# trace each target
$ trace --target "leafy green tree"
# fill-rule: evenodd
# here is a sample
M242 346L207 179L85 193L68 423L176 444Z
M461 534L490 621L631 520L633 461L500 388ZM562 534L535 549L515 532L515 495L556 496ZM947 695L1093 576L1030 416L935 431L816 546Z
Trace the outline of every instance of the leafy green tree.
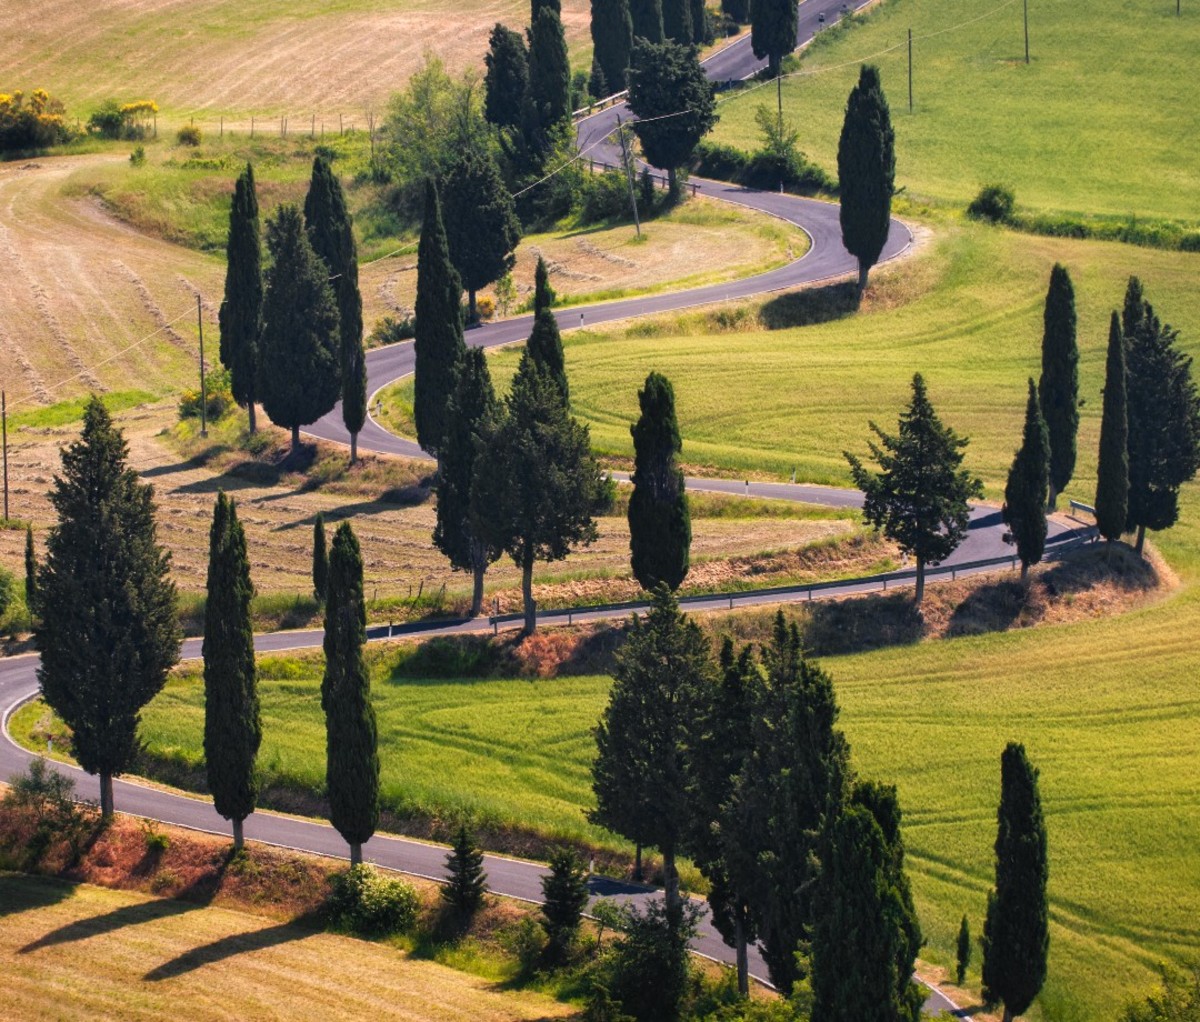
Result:
M458 916L460 921L469 920L482 905L487 888L487 876L483 864L483 854L464 824L458 830L451 850L446 859L448 881L441 891L442 898Z
M512 270L515 259L514 251L520 240L521 233L512 196L489 149L483 147L464 151L450 167L442 187L442 215L451 261L468 293L468 320L477 323L476 292Z
M1180 486L1194 477L1200 465L1200 397L1191 373L1192 359L1178 347L1178 332L1160 321L1147 301L1138 302L1142 286L1133 278L1127 294L1125 318L1130 322L1124 337L1127 373L1129 469L1129 493L1126 529L1137 529L1136 550L1142 553L1146 529L1157 530L1168 528L1178 520Z
M37 585L37 578L38 564L35 550L32 525L27 523L26 531L24 555L25 578L24 585L26 608L31 617L37 613L38 592Z
M264 305L264 324L260 349L258 390L264 409L275 424L291 429L293 455L298 453L301 445L299 427L313 423L334 407L340 395L339 347L340 335L338 308L326 266L313 250L303 226L299 207L282 203L267 224L267 243L273 262L267 272Z
M487 543L475 530L471 504L472 483L483 434L497 413L497 404L484 353L480 348L465 349L456 371L456 385L448 410L448 429L444 439L437 489L436 523L432 540L457 570L470 571L473 576L472 618L481 613L484 593L484 578L487 567L499 557L501 548Z
M767 75L773 78L780 74L782 58L793 52L797 43L798 14L797 5L790 0L749 0L749 18L751 26L751 44L755 57L768 59Z
M1117 314L1112 312L1107 353L1095 504L1098 532L1110 543L1121 538L1126 526L1129 494L1129 463L1125 347Z
M659 44L636 38L632 49L629 79L629 107L639 119L633 125L647 163L667 171L671 195L678 194L677 170L691 159L699 142L717 121L714 94L694 47L680 45L669 41ZM664 117L680 111L688 111L680 116Z
M208 785L217 812L232 823L235 851L244 847L243 822L255 809L259 789L255 766L262 735L250 604L254 594L244 530L238 519L234 502L219 492L211 528L203 645L205 696L204 752Z
M1037 390L1030 378L1022 445L1016 453L1008 475L1002 512L1004 521L1011 531L1022 565L1022 580L1027 579L1029 567L1041 561L1044 551L1047 532L1046 514L1050 448L1047 426L1043 417Z
M690 0L661 0L662 8L664 35L666 39L686 47L693 44L693 30Z
M845 451L855 483L865 494L864 518L916 559L917 569L915 602L919 605L923 597L926 564L936 564L950 555L967 535L970 514L969 499L982 494L982 482L961 467L967 441L941 422L928 398L923 378L918 372L913 379L913 397L908 409L900 415L898 435L885 434L873 421L869 425L880 443L870 442L871 452L881 471L877 473L866 470L858 458Z
M569 385L565 368L565 359L559 326L556 317L547 307L537 311L534 316L534 324L526 345L531 359L554 380L562 395L565 404L569 398Z
M379 764L376 718L370 695L370 675L362 652L367 638L363 585L363 564L360 546L348 521L338 527L331 547L323 645L326 662L320 695L326 719L327 747L326 784L332 825L349 844L351 867L362 863L362 845L374 834L379 818Z
M995 888L990 892L983 932L983 998L988 1005L1003 1004L1005 1022L1026 1012L1044 983L1049 949L1047 886L1048 872L1047 841L1038 785L1038 771L1031 764L1022 745L1009 742L1001 758L1001 794L998 812L998 830L995 845Z
M221 363L230 371L231 392L238 403L248 409L250 434L256 433L256 400L258 395L259 347L263 324L263 286L259 213L252 165L248 163L238 178L230 211L230 224L226 249L227 259L224 299L218 313L220 336L219 354Z
M313 536L312 571L313 593L314 597L320 604L324 605L328 594L328 555L323 513L319 511L314 519Z
M643 797L649 800L638 816L649 825L643 836L662 853L665 891L668 913L677 912L681 903L675 857L684 850L691 823L686 759L692 710L716 680L711 647L698 626L680 612L677 601L664 584L653 592L651 607L644 619L633 617L626 642L617 653L609 704L595 732L598 752L593 774L597 806L593 819L605 825L621 825L627 812L610 799ZM636 792L615 793L603 782L611 767L602 761L616 752L632 755L645 780ZM613 738L614 728L633 726L632 735Z
M340 182L325 157L318 155L314 160L311 180L304 207L305 224L312 247L326 267L339 309L339 364L341 380L341 409L343 422L351 438L351 464L357 463L357 439L366 419L367 404L365 355L362 340L363 331L362 302L359 286L357 253L350 214Z
M878 67L862 65L859 79L848 100L838 148L838 169L840 196L840 218L844 246L859 260L859 294L866 288L870 269L878 260L888 237L895 171L894 135L887 101L882 89Z
M487 430L473 480L471 502L476 511L474 527L483 541L508 552L522 572L526 635L536 631L536 607L532 593L532 572L535 561L561 560L578 544L591 544L597 535L593 512L601 483L599 467L591 453L588 429L570 416L557 381L527 353L523 354L502 414Z
M73 732L73 752L84 771L99 775L102 814L109 818L114 810L112 778L128 770L138 749L137 732L140 711L161 689L182 648L175 587L169 576L170 555L157 541L153 487L142 484L127 462L128 447L99 398L93 395L85 407L81 437L61 451L62 473L56 476L49 497L58 519L47 535L45 556L36 576L40 619L33 634L41 657L37 673L43 698Z
M521 124L523 99L528 88L529 72L527 47L522 35L497 22L490 35L488 52L485 58L486 63L484 112L488 122L500 128L518 128Z
M438 455L447 429L447 407L455 382L455 367L465 350L461 305L461 281L451 263L438 192L433 180L427 180L424 218L418 250L418 271L415 308L415 330L414 417L418 441L425 450Z
M547 959L556 964L564 961L578 932L583 913L589 897L587 870L577 854L569 849L556 849L550 856L550 872L542 877L543 904L542 908L543 924L548 936Z
M1057 262L1052 269L1044 312L1044 329L1042 347L1042 371L1038 386L1041 408L1048 428L1050 451L1048 509L1054 510L1058 497L1073 476L1076 458L1076 443L1079 420L1077 322L1074 290L1068 270Z
M676 461L682 445L676 417L673 389L667 377L651 371L638 395L642 415L631 428L635 454L633 489L628 510L632 570L642 588L650 592L662 581L674 592L683 581L689 570L691 527L684 476Z
M649 903L645 911L631 910L625 918L623 936L617 941L612 955L608 980L611 993L622 1009L621 1018L631 1017L636 1022L677 1022L681 1019L689 987L692 981L692 968L689 944L696 933L700 910L692 902L685 902L674 911L658 899Z
M591 0L591 34L594 46L594 62L603 78L604 90L599 92L593 88L597 98L623 91L626 85L633 35L633 29L628 0Z
M549 310L553 305L556 299L556 295L549 281L549 270L543 257L539 255L535 270L534 309L535 314L544 310Z
M961 921L957 939L956 954L956 985L962 987L972 956L972 945L969 922L965 913Z
M571 113L570 94L570 69L567 47L561 18L552 6L544 5L537 13L530 30L529 59L529 84L524 115L526 140L531 149L543 155L549 151L554 129L568 121Z

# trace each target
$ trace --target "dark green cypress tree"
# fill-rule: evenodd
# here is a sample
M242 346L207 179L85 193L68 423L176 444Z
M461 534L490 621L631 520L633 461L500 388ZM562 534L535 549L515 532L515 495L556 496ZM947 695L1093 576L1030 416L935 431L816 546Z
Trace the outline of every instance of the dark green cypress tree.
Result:
M1147 303L1145 298L1143 285L1138 277L1132 275L1128 280L1124 301L1121 324L1122 328L1122 336L1127 339L1138 333L1145 319Z
M1030 378L1022 445L1015 455L1007 480L1002 514L1015 542L1022 566L1022 580L1027 579L1029 566L1042 560L1047 532L1046 514L1050 448L1047 426L1043 417L1037 390Z
M746 24L750 19L750 0L721 0L721 9L724 14L737 24Z
M775 77L780 73L782 59L796 48L798 18L797 5L790 0L749 0L749 18L751 26L751 45L755 56L760 59L768 59L768 77Z
M957 939L956 952L956 985L962 987L972 956L972 943L968 917L964 914L961 921Z
M245 536L234 502L219 492L211 528L203 648L205 695L204 750L208 785L217 812L232 823L235 851L243 848L243 822L255 809L259 790L254 766L262 735L250 606L254 595Z
M1078 372L1079 357L1076 336L1077 319L1073 286L1067 269L1057 262L1052 269L1044 312L1044 329L1042 347L1042 370L1038 387L1041 406L1048 430L1050 450L1048 509L1054 510L1058 498L1072 477L1076 459L1076 441L1079 421Z
M633 488L628 510L632 570L643 589L650 591L661 582L674 591L681 585L689 570L691 531L690 516L684 478L676 460L682 445L676 417L673 389L667 377L651 371L638 395L641 416L631 429L635 453L635 466L632 478Z
M535 22L543 9L548 9L561 18L561 0L531 0L531 24Z
M705 0L690 0L690 12L693 32L692 41L698 47L712 44L715 40L711 30Z
M446 866L448 881L441 891L442 897L457 915L460 923L468 921L482 905L487 888L487 876L483 864L483 854L464 824L458 830L451 851L446 858Z
M520 240L521 232L512 196L489 149L485 147L472 147L461 153L451 165L442 188L442 211L450 258L468 295L468 321L477 323L476 292L510 271L515 261L514 251Z
M473 573L472 618L482 612L484 577L487 567L499 557L502 549L486 542L475 529L471 501L472 482L482 437L497 413L497 404L484 352L476 347L464 351L456 371L456 385L448 410L448 426L441 453L441 468L436 485L437 497L434 543L449 560L453 568Z
M862 65L860 77L848 100L838 148L838 167L840 198L840 219L845 247L859 260L859 294L867 287L869 270L878 260L888 237L895 171L894 136L888 105L882 89L878 67Z
M340 182L325 157L317 156L314 161L310 185L304 207L305 222L310 242L327 269L339 310L341 397L342 420L351 437L351 465L357 462L357 437L366 420L366 369L362 338L363 331L362 302L359 286L357 253L351 218Z
M499 128L518 128L521 123L523 97L527 93L529 76L528 52L522 35L497 22L489 38L489 49L485 59L486 66L484 111L487 121Z
M447 407L455 382L454 369L465 348L461 304L461 282L451 263L437 189L430 179L426 184L424 217L418 251L418 272L415 308L415 330L414 417L418 441L425 450L438 454L447 429Z
M27 611L31 618L37 613L37 573L38 567L35 550L32 525L27 523L24 555L25 577L25 598Z
M983 955L983 998L988 1005L1003 1004L1005 1022L1027 1011L1045 981L1049 943L1047 888L1048 870L1047 841L1038 785L1038 772L1029 762L1023 745L1009 742L1001 758L1001 792L996 843L995 888L990 892L982 939Z
M570 70L567 46L561 19L551 5L543 5L538 12L530 30L528 108L526 114L526 140L532 150L543 154L549 150L555 129L569 120L571 112L570 95Z
M335 533L329 560L329 578L324 627L325 668L321 691L322 708L326 718L327 742L327 787L331 823L350 846L352 866L362 862L362 844L371 838L379 821L379 765L376 718L370 695L370 676L362 651L367 637L363 585L363 564L360 546L348 522L343 522Z
M662 0L629 0L633 39L641 38L656 44L662 43L665 38L663 20Z
M691 11L691 0L661 0L662 4L663 24L664 34L666 39L684 46L689 46L693 44L693 29Z
M556 298L555 293L549 282L549 271L543 257L539 255L535 270L534 309L535 314L552 307Z
M577 854L571 849L556 849L550 856L550 872L541 879L543 895L542 916L548 939L546 957L551 965L564 962L577 935L584 910L589 899L587 870Z
M161 690L180 653L181 631L177 615L175 587L169 576L170 554L157 543L153 487L141 483L127 462L128 447L99 398L92 396L85 407L81 437L61 451L62 471L55 479L49 497L58 519L47 535L45 557L36 577L40 619L33 635L41 657L37 675L45 701L73 731L73 752L83 770L100 776L101 813L108 818L114 811L112 778L128 770L138 749L137 728L140 710Z
M557 320L551 311L545 309L535 314L533 327L526 346L530 356L557 384L562 394L565 403L569 397L569 386L565 368L565 359L562 342Z
M598 91L593 85L592 92L599 98L625 90L633 35L633 29L628 0L591 0L591 34L594 46L594 63L602 77L603 89ZM599 84L594 74L594 81Z
M323 513L318 512L314 520L313 537L312 569L313 595L320 605L324 605L328 594L328 558L326 536L324 524Z
M1129 491L1129 455L1125 352L1120 322L1114 310L1111 319L1107 355L1095 504L1098 531L1110 543L1121 538L1126 526Z
M267 224L267 245L274 260L266 275L263 330L260 351L258 390L263 407L273 422L292 431L292 454L300 452L300 426L311 424L335 407L341 392L339 349L341 344L337 300L328 280L329 272L312 247L304 229L299 208L290 204L282 204Z
M248 164L237 180L230 215L224 300L218 312L220 335L219 360L230 372L231 390L235 400L248 410L250 434L256 432L256 414L255 403L257 399L259 346L262 331L264 290L262 277L259 214L252 164Z

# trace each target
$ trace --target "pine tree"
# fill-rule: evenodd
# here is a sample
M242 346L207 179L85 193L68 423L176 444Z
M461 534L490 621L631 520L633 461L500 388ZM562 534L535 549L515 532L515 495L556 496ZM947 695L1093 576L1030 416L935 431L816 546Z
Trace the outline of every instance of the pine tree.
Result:
M549 281L549 271L543 257L539 255L535 270L534 309L535 316L538 312L550 309L555 301L556 295Z
M1058 497L1072 478L1076 459L1076 440L1079 420L1077 323L1074 289L1067 269L1057 262L1052 269L1044 312L1044 329L1042 347L1042 371L1038 387L1041 406L1048 430L1050 450L1048 508L1053 512Z
M489 50L485 58L486 65L484 110L487 121L498 128L518 128L521 123L523 97L527 93L529 77L528 52L522 35L497 22L489 36Z
M416 319L414 393L414 415L418 441L425 450L438 454L447 429L447 406L455 383L454 368L465 349L461 307L461 282L451 263L437 189L430 179L426 184L424 217L418 251L418 270L415 315Z
M588 429L570 416L558 382L526 352L520 362L504 411L485 435L472 486L471 504L479 511L474 524L478 535L488 544L506 550L522 572L526 635L536 631L536 606L532 594L532 572L535 561L563 560L575 544L591 544L598 535L592 513L600 488L600 471L591 453Z
M1107 353L1095 505L1098 532L1110 543L1121 538L1126 526L1129 491L1129 455L1125 347L1117 314L1112 312Z
M593 94L600 98L623 91L626 85L633 35L633 29L628 0L591 0L591 34L594 46L594 63L602 77L603 89L599 91L593 87Z
M464 825L460 826L446 862L448 881L441 891L442 897L457 915L460 922L468 921L482 905L487 888L487 875L483 866L483 854Z
M24 586L26 607L31 619L37 612L38 591L37 586L37 577L38 565L35 550L32 525L27 523L24 556L25 578Z
M324 626L325 669L321 689L322 708L326 716L327 750L326 784L332 825L350 845L352 867L362 862L362 844L371 838L379 821L379 765L376 718L370 695L370 675L363 655L366 633L362 554L349 522L342 522L335 534L330 553L328 590Z
M224 299L218 313L220 336L219 354L221 363L230 372L231 390L235 400L248 410L250 434L256 431L256 400L258 395L259 347L263 324L263 287L259 214L252 164L247 163L245 170L238 177L230 213L230 225L227 243L227 264Z
M85 407L81 437L61 452L62 468L49 495L58 519L47 535L45 557L36 577L40 618L34 634L41 657L37 674L44 700L73 731L73 754L86 772L99 775L102 814L109 818L114 811L112 778L128 769L138 749L137 728L140 710L161 690L182 648L175 587L169 576L170 554L158 544L152 486L142 484L127 462L128 447L101 401L93 395Z
M967 916L964 914L961 921L957 939L956 954L956 985L962 987L972 956L972 945L970 928Z
M1047 425L1043 417L1037 390L1030 378L1022 445L1016 453L1006 482L1003 519L1013 536L1022 565L1022 580L1027 579L1029 567L1041 561L1044 551L1047 532L1046 514L1050 451Z
M522 237L513 198L488 147L472 147L462 152L451 165L443 184L442 214L451 261L468 293L468 321L477 323L476 292L511 270L515 260L514 250Z
M322 511L318 512L314 520L313 537L312 569L313 595L319 604L324 605L328 594L328 558L326 536Z
M550 873L541 878L543 896L542 917L548 940L546 956L552 965L565 961L578 932L581 919L589 897L587 871L577 854L569 849L556 849L550 856Z
M713 90L693 46L684 46L668 41L659 45L637 38L632 49L629 79L629 107L639 119L633 125L647 163L667 171L671 196L678 193L677 170L691 159L700 141L717 120ZM686 110L687 114L657 119Z
M633 39L639 38L655 44L661 44L665 39L663 20L662 0L629 0Z
M1137 529L1136 551L1142 553L1146 529L1159 530L1171 527L1178 519L1180 486L1194 477L1200 465L1200 398L1191 373L1192 360L1178 348L1178 332L1160 321L1151 305L1141 298L1141 284L1133 278L1126 297L1126 315L1131 327L1124 337L1127 365L1129 492L1126 529Z
M869 270L878 260L888 237L895 170L894 137L888 105L882 89L878 68L871 65L861 67L859 81L849 96L838 148L838 169L840 196L840 218L844 247L859 260L859 294L867 287Z
M633 488L628 510L632 570L642 588L649 592L662 581L673 591L681 585L689 570L691 526L683 473L676 463L682 444L676 419L673 389L667 377L651 371L638 395L642 415L631 428L635 454L635 466L632 478Z
M571 112L570 95L570 70L567 46L561 19L551 5L543 5L536 15L530 30L529 57L529 83L525 116L526 140L531 149L538 153L547 153L555 129L569 120Z
M982 494L982 482L961 467L967 441L941 422L929 401L923 377L917 373L912 380L913 397L908 409L900 415L898 435L885 434L874 422L868 424L880 443L870 442L871 453L881 470L878 474L866 470L858 458L845 451L855 483L865 493L864 518L915 558L917 571L915 601L919 607L923 597L926 564L936 564L950 555L965 538L969 524L969 499Z
M796 48L798 16L797 5L790 0L749 0L749 18L751 26L751 44L755 57L768 59L767 75L772 78L780 75L782 58L792 52Z
M559 326L556 317L549 309L543 309L535 313L533 327L526 346L531 359L553 379L561 392L565 404L569 398L569 385L565 368L565 359Z
M267 273L259 369L258 390L263 406L273 423L291 429L293 455L300 453L300 426L312 423L334 408L341 392L339 364L340 328L336 298L328 280L328 270L312 248L302 223L300 210L292 204L281 204L267 224L267 243L273 262Z
M319 155L314 160L311 180L304 207L305 224L311 245L327 269L339 310L339 365L341 380L341 404L342 420L351 438L351 464L357 463L357 439L366 419L366 369L362 338L363 333L362 302L359 286L357 253L352 224L342 188L327 159Z
M437 493L436 518L433 541L456 570L471 571L473 578L472 618L482 612L484 577L487 567L499 557L502 549L486 542L476 531L472 514L471 491L482 435L497 413L497 405L484 353L481 349L472 348L465 351L456 369L456 385L448 410L448 427L441 453L441 467L436 486Z
M667 40L683 46L691 46L693 42L693 30L690 0L661 0L662 8L664 34Z
M1030 763L1022 745L1009 743L1001 758L1001 792L996 843L995 889L990 893L983 933L983 998L988 1005L1003 1004L1005 1022L1025 1013L1045 981L1049 941L1046 887L1048 875L1047 842L1038 786L1038 772Z
M255 809L258 793L255 763L262 736L250 605L254 595L245 536L234 502L219 492L211 528L203 645L205 696L204 750L208 785L217 813L232 822L235 851L243 848L243 822Z

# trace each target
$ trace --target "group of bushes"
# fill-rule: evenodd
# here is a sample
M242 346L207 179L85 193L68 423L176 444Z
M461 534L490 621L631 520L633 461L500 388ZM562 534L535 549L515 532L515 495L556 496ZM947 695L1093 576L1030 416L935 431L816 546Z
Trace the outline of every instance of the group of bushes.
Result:
M0 93L0 153L44 148L69 142L74 134L65 122L65 109L62 102L40 88L26 96L23 92Z
M797 151L782 154L763 148L749 153L730 145L709 141L702 141L697 148L697 154L691 170L699 176L727 181L748 187L766 190L777 190L782 182L784 190L795 194L810 195L821 193L837 193L837 182L822 169Z

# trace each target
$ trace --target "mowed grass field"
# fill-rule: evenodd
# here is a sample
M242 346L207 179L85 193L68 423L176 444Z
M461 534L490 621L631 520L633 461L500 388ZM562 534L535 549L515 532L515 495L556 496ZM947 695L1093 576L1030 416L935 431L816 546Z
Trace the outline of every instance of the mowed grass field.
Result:
M897 185L916 195L963 205L985 184L998 181L1015 188L1018 204L1041 210L1200 222L1200 162L1196 158L1200 111L1179 94L1180 83L1193 79L1200 42L1200 8L1184 3L1177 19L1173 0L1100 0L1082 5L1071 0L1037 0L1029 5L1032 64L1025 66L1021 3L998 0L887 0L873 9L861 26L819 42L802 61L803 74L784 83L784 111L801 129L800 147L825 168L836 173L836 150L846 99L865 59L880 66L896 133ZM753 111L763 102L775 111L775 88L767 87L722 104L714 138L750 149L760 143ZM908 113L906 32L914 35L914 113Z
M105 1018L143 1021L181 1016L199 1022L239 1018L300 1020L404 1018L413 1022L510 1022L567 1017L572 1009L539 994L502 990L490 982L431 962L415 960L388 946L313 931L234 911L39 878L0 873L0 972L4 977L4 1018L13 1022L53 1019Z

